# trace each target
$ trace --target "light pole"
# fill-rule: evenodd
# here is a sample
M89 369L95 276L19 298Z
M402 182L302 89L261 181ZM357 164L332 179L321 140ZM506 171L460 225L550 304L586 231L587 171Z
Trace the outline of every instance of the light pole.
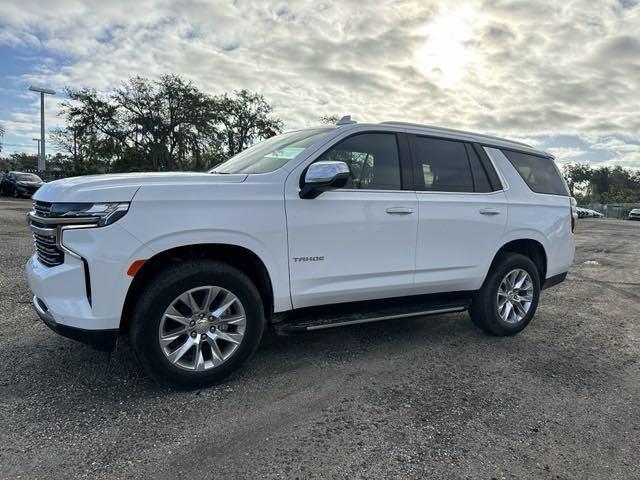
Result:
M41 139L37 138L32 138L32 140L37 142L38 152L38 157L36 158L40 159L40 145Z
M41 108L41 130L40 147L41 145L38 161L38 170L43 172L46 168L45 159L45 134L44 99L45 94L55 95L55 90L40 87L32 86L28 87L30 91L40 92Z

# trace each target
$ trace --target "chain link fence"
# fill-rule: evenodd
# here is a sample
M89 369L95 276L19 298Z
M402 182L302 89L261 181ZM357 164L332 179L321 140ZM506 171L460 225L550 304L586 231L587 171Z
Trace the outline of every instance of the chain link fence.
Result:
M603 214L606 218L623 219L627 219L630 211L635 208L640 208L640 203L624 203L606 204L594 203L592 204L586 204L578 205L581 207L591 209Z

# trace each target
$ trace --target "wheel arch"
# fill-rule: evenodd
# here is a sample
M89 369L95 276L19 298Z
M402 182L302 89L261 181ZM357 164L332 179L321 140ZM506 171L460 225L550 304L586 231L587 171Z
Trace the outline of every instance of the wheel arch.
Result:
M120 333L127 333L131 325L132 311L136 300L146 282L168 265L191 259L215 259L233 266L246 274L256 286L261 295L265 312L268 320L273 312L274 302L274 295L271 277L267 268L259 256L248 248L231 244L214 243L198 244L184 245L168 249L158 253L146 260L135 274L126 294L120 325Z
M522 238L518 239L512 240L502 245L494 255L489 272L493 269L498 255L504 252L509 252L518 253L528 257L532 260L538 269L541 284L543 284L546 278L547 266L547 253L542 243L535 239L529 238Z

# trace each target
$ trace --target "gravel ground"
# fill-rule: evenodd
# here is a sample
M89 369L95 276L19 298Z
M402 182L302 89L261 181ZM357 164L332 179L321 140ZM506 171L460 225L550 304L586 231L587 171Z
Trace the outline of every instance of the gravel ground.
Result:
M248 478L611 478L640 478L640 222L579 220L577 258L566 283L544 292L536 318L524 332L512 338L491 338L473 327L465 313L388 322L278 339L263 346L244 368L223 385L189 393L157 387L143 375L125 341L111 356L58 336L41 323L32 310L23 267L33 248L24 219L30 201L0 200L0 477L5 478Z

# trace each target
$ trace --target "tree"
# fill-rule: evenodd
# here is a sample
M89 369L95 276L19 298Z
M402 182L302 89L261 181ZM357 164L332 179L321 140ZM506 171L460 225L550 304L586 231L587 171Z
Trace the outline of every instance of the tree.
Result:
M37 169L37 157L35 154L19 153L18 152L10 154L9 159L13 166L11 167L15 170L33 170Z
M238 153L256 141L271 137L282 131L282 122L271 117L272 108L261 95L244 90L240 90L234 93L233 97L226 94L215 97L211 100L211 108L215 115L215 121L221 125L220 133L225 145L224 156L230 157Z
M5 130L3 126L1 124L0 126L0 154L2 151L3 146L2 139L4 135L5 131Z
M118 157L114 156L118 151L112 138L102 135L91 125L84 125L78 122L68 124L64 129L54 129L50 136L52 141L69 161L64 163L64 170L73 175L79 175L108 172L111 168L111 163Z
M101 95L91 89L66 89L70 100L64 103L62 112L67 122L66 128L56 131L52 137L57 145L74 159L73 163L79 172L101 167L105 171L160 170L204 170L237 153L255 141L277 134L282 128L282 122L272 117L272 108L261 95L242 90L232 95L210 96L200 91L191 83L175 75L166 75L154 81L135 76L109 94Z
M321 124L335 125L338 121L340 117L336 114L322 114L319 119Z
M619 166L613 167L602 166L598 167L592 167L587 164L568 164L563 166L563 172L572 195L577 198L579 203L627 203L640 202L640 170L625 169Z
M574 163L572 164L565 164L562 168L563 174L567 182L571 195L575 197L576 189L586 188L592 176L592 167L588 164L584 164Z

